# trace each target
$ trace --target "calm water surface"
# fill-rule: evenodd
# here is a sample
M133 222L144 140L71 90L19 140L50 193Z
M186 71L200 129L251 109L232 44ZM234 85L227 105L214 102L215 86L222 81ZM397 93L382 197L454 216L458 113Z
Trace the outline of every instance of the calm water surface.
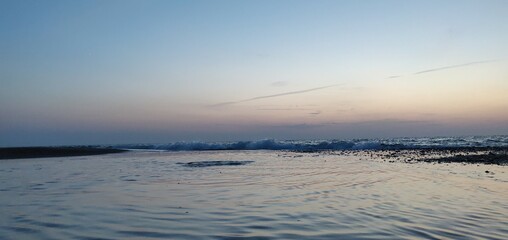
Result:
M419 163L415 164L391 163L362 156L339 156L326 154L273 151L211 151L207 152L132 152L97 156L12 160L0 161L0 239L156 239L165 238L178 239L227 239L231 238L276 239L300 238L319 239L355 238L360 239L508 239L508 166L499 166ZM184 164L196 161L254 161L245 165L220 166L192 165Z

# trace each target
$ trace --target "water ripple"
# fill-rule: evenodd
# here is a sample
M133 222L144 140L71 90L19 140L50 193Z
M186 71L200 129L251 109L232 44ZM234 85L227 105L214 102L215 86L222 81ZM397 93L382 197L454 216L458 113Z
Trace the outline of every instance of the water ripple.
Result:
M488 166L495 175L479 175L486 170L476 166L386 163L375 159L366 159L357 152L348 157L328 154L252 151L230 152L169 152L159 153L133 152L107 156L94 156L78 161L66 159L40 161L34 160L0 162L0 180L2 184L0 198L0 239L59 239L104 240L129 238L134 239L381 239L463 239L467 238L508 239L508 204L506 200L506 181L508 171L502 166ZM245 165L214 165L210 167L184 167L175 163L226 162L244 161L251 158L254 163Z

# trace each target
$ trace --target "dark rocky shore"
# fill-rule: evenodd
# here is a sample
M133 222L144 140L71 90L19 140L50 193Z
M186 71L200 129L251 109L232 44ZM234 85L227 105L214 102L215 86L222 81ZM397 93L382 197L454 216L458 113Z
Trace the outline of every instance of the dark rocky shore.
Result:
M394 150L382 151L378 155L383 159L391 162L400 161L408 163L422 162L433 163L454 163L477 164L485 164L508 165L508 147L459 147L457 148L432 148L424 149L402 150Z
M485 164L508 165L508 148L504 147L473 147L467 148L454 148L432 149L423 149L406 152L405 157L399 156L404 162L416 162L439 163L454 163L477 164Z
M415 163L419 162L436 163L453 163L476 164L487 164L504 165L508 166L508 147L451 147L447 148L431 148L409 149L396 149L374 150L307 150L291 151L289 152L302 153L327 154L345 156L351 155L356 156L360 156L361 159L378 159L383 161L392 163L394 162Z
M505 152L497 152L499 153L491 152L482 154L468 155L459 154L454 156L445 157L429 158L417 160L420 161L427 162L448 163L452 163L457 162L455 163L485 164L508 165L508 154Z
M32 158L55 157L82 156L95 155L124 152L125 150L109 148L103 148L83 146L78 146L76 147L22 147L4 148L0 148L0 159L11 159Z

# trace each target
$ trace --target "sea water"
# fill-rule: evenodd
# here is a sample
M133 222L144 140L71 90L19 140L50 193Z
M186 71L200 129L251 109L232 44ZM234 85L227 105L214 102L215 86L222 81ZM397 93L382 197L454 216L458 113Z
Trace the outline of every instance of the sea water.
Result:
M229 151L132 151L123 153L93 156L10 160L0 161L0 239L235 239L240 238L267 239L508 239L508 166L479 165L388 162L374 157L364 150L341 154L314 152L296 152L280 150L233 150Z

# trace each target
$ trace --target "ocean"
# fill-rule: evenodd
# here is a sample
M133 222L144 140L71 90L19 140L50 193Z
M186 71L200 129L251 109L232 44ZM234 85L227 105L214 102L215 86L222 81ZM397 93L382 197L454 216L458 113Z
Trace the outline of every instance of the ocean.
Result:
M113 146L136 150L122 153L88 156L7 160L0 160L0 239L259 239L508 239L508 165L423 162L408 162L404 160L422 149L489 147L508 147L508 136L491 136L484 137L374 139L305 141L282 141L270 140L218 143L195 142L164 144L127 144Z

